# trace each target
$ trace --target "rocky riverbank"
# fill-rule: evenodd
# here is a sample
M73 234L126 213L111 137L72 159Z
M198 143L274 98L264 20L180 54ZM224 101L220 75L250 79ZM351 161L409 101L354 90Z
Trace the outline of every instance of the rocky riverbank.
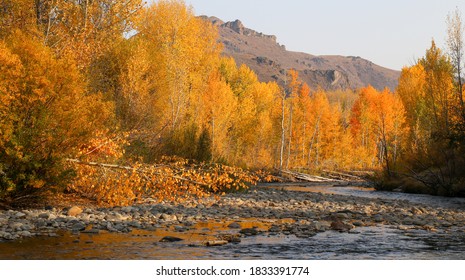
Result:
M330 230L357 234L360 227L386 225L402 230L422 229L428 231L447 231L453 228L465 226L465 213L460 209L436 207L399 200L368 198L307 192L297 192L259 187L255 187L245 192L229 194L217 200L212 198L189 201L181 204L171 203L158 203L149 199L140 204L127 207L101 208L74 206L70 208L59 209L51 207L44 209L30 209L18 211L10 210L0 212L0 240L12 240L44 235L55 236L64 229L78 235L82 233L95 234L107 231L111 232L128 233L135 229L152 230L162 229L177 232L187 232L197 224L212 221L219 222L238 233L225 238L227 242L239 242L241 237L259 234L291 234L303 238L308 238L318 233ZM260 228L244 227L241 222L250 220L262 222L267 226ZM225 243L219 240L205 245L221 245ZM168 239L162 241L175 241Z

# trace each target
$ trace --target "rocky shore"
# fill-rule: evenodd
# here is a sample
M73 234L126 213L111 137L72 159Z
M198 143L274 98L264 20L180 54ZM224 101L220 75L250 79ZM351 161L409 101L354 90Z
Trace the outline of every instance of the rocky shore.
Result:
M77 234L83 233L94 234L109 232L128 233L135 229L149 230L168 229L178 233L188 231L199 222L220 221L231 229L237 230L237 235L229 236L226 242L239 242L241 237L263 233L274 234L291 234L303 238L309 238L320 232L329 230L357 234L358 228L367 226L388 225L404 231L419 229L430 231L447 231L452 228L465 226L465 212L459 209L433 207L401 200L392 200L306 192L297 192L259 187L255 187L245 192L229 194L217 200L212 198L189 201L181 204L171 203L158 203L147 198L143 203L125 207L103 208L87 208L78 206L62 209L47 207L43 209L27 209L18 211L10 210L0 212L0 240L6 241L37 236L55 236L61 231L65 230ZM240 223L246 220L255 220L259 222L265 222L267 226L259 229L254 227L244 228ZM219 240L205 245L221 245L226 243ZM168 238L167 242L176 241Z

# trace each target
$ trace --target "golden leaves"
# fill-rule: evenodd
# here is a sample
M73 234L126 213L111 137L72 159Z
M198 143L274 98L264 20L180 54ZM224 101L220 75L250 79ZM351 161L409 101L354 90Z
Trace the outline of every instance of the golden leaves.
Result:
M135 164L131 166L123 166L93 163L88 163L77 161L68 161L77 172L76 178L69 188L87 197L94 199L99 203L113 205L128 205L141 198L151 197L160 200L167 200L180 202L193 197L204 197L212 195L221 195L227 192L247 189L248 187L257 183L259 177L253 173L239 168L216 164L196 163L180 158L172 158L164 157L159 165L149 165ZM269 176L261 171L260 176Z

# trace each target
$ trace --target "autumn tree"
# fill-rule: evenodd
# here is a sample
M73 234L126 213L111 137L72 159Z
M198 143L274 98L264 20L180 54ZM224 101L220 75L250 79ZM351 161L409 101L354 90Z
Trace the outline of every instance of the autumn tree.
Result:
M83 86L81 77L72 59L56 59L52 51L40 42L19 31L15 31L1 43L2 52L2 60L1 67L6 69L2 69L0 77L0 96L3 102L0 106L1 121L0 162L1 191L6 192L15 192L28 191L44 187L53 187L62 186L67 173L63 160L67 157L77 156L79 149L91 139L95 130L103 127L106 121L111 115L112 105L101 101L100 95L87 95Z
M203 127L211 133L212 157L214 161L218 161L227 158L229 153L228 141L230 128L233 127L234 117L237 111L238 99L234 94L231 88L223 78L219 72L215 72L209 77L208 86L205 92L202 96L202 103L203 105L201 117L203 121Z
M461 106L454 87L454 68L449 58L433 42L431 48L426 51L425 57L421 58L415 66L403 69L399 82L398 92L406 109L408 121L411 127L409 152L405 159L406 164L415 179L425 185L429 192L449 195L458 191L459 179L463 175L462 168L464 161L461 151L463 141L457 136L461 133L457 129L462 116L456 108Z
M382 166L388 176L392 176L392 170L395 172L401 149L402 140L405 134L404 128L405 118L404 108L400 98L395 94L386 89L386 90L379 92L371 86L361 89L359 96L354 105L352 110L351 123L351 130L361 159L365 161L365 168L378 168Z
M460 12L457 7L456 10L452 13L447 16L447 44L452 65L454 69L455 75L456 94L459 102L459 106L460 114L462 118L462 122L465 122L465 108L463 94L463 86L464 78L463 74L464 60L464 43L465 27Z
M144 75L150 80L149 98L152 102L151 107L156 108L157 112L156 124L152 126L152 136L165 139L164 143L170 143L170 147L166 147L166 152L176 152L176 144L182 150L181 146L186 147L185 143L179 143L180 139L191 139L182 135L194 133L193 137L198 137L201 121L197 119L201 108L202 93L207 89L208 79L218 62L220 49L216 40L217 32L213 25L196 17L191 8L186 6L182 1L172 1L159 1L143 10L141 18L137 25L137 39L144 43L147 51L146 60L149 64L148 75Z

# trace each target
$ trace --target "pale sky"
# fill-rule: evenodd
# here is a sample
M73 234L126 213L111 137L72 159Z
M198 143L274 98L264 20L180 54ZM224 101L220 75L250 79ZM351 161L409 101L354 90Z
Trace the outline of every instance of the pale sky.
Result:
M433 37L439 47L445 47L446 29L446 18L448 13L454 11L457 6L465 20L465 1L461 0L353 0L347 1L337 0L196 0L185 0L186 3L193 6L196 15L215 16L225 21L240 19L245 26L260 32L276 35L279 43L285 45L288 50L305 52L317 55L331 55L360 56L382 66L398 70L405 66L413 65L415 60L423 56L430 46Z

